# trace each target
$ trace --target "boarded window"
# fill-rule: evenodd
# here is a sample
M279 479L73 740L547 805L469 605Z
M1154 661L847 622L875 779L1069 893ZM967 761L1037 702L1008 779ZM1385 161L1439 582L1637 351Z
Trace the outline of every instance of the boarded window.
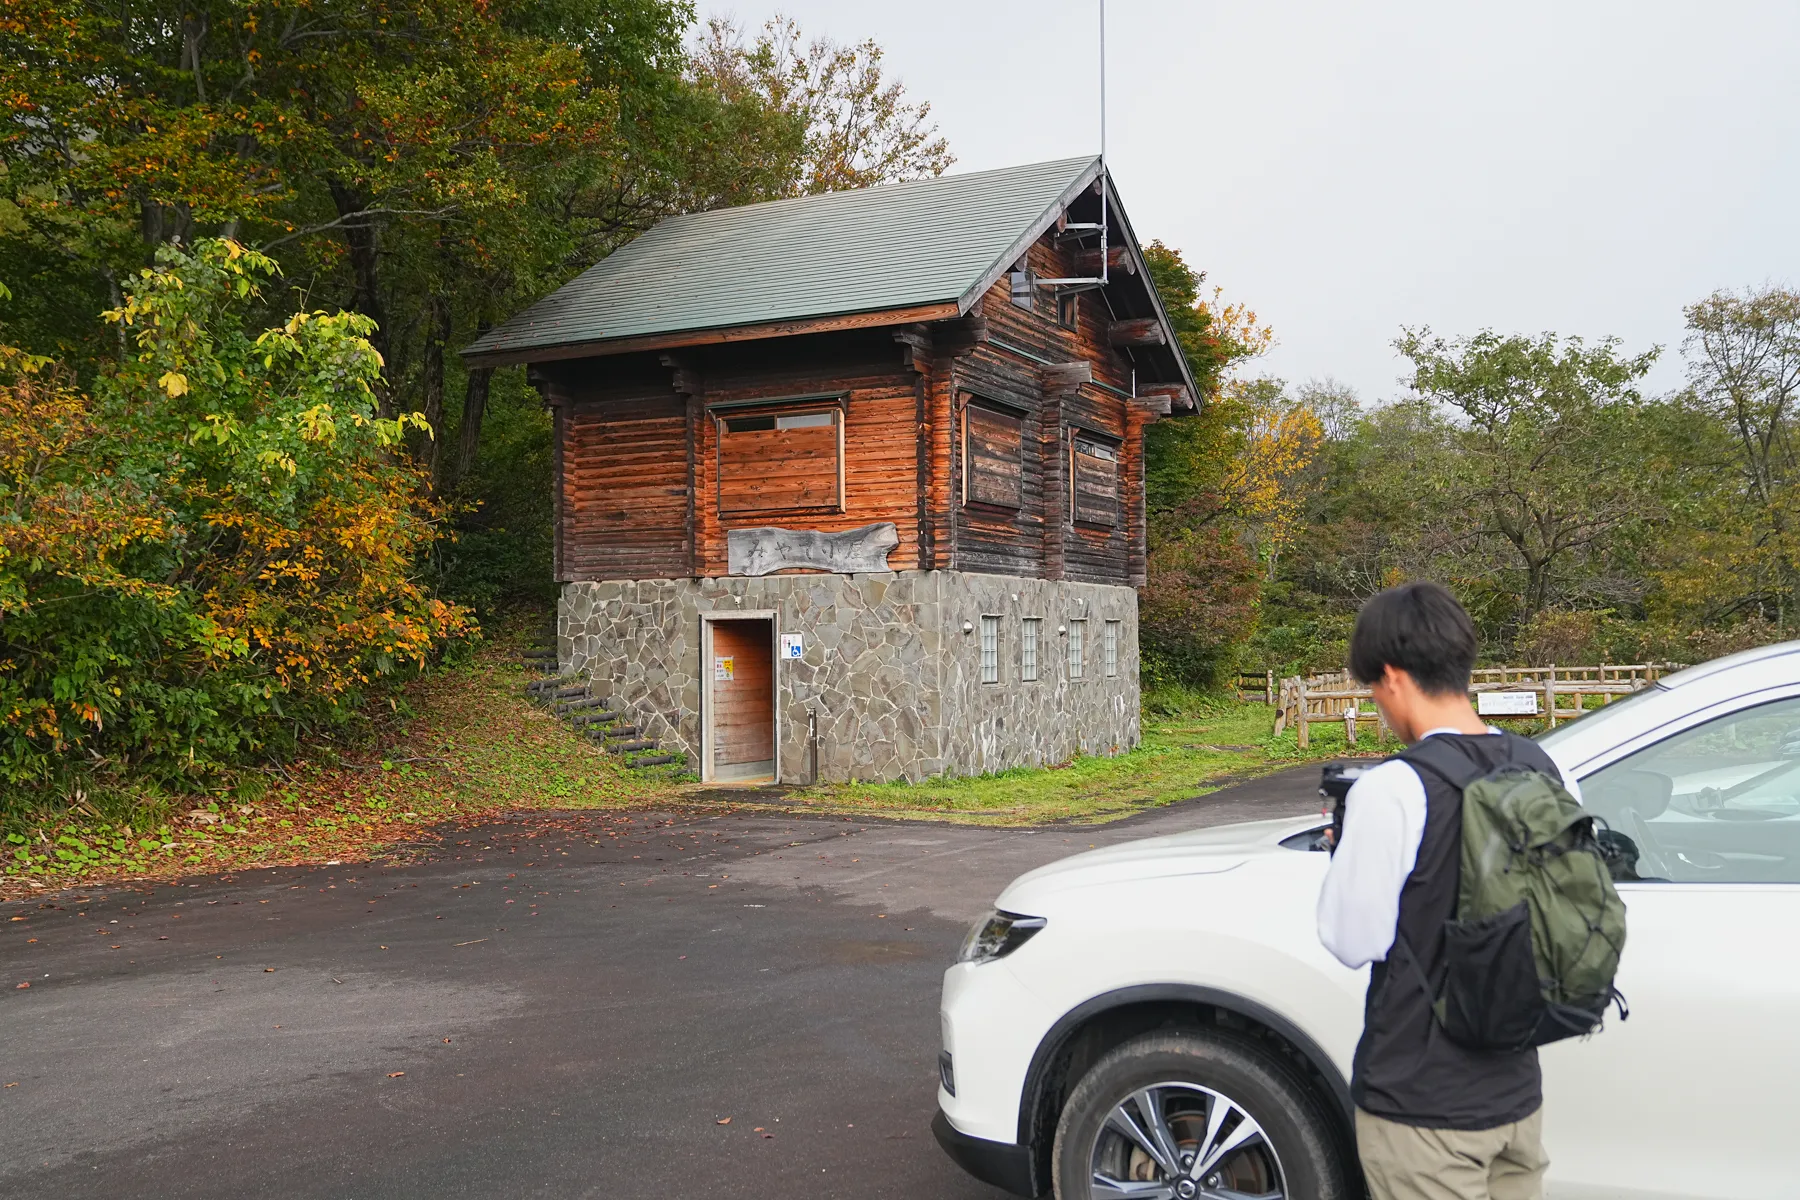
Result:
M1117 526L1119 503L1119 469L1117 448L1093 438L1077 435L1071 441L1070 462L1071 515L1074 521L1083 524L1108 527Z
M1104 622L1103 644L1105 676L1109 678L1116 677L1118 673L1118 657L1120 622L1115 620Z
M999 683L999 638L1000 616L985 615L981 618L980 641L980 663L981 681L985 684Z
M971 402L964 409L964 504L977 503L1017 509L1022 506L1022 452L1024 417L1019 414Z
M1085 666L1085 646L1086 620L1069 620L1067 637L1068 649L1068 677L1072 680L1080 680L1084 678Z
M1077 329L1079 316L1078 301L1078 293L1061 293L1057 298L1057 317L1058 323L1062 328L1072 330Z
M1022 621L1021 667L1021 681L1026 682L1036 682L1039 677L1039 644L1042 622L1041 618L1027 618Z
M843 505L842 410L835 408L746 413L723 416L718 420L718 504L720 513L736 513L803 510L836 511Z

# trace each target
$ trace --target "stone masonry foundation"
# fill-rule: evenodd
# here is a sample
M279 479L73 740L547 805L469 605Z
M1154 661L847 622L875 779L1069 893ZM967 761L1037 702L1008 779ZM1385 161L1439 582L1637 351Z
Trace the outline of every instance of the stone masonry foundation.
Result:
M1080 754L1109 754L1134 747L1139 739L1137 594L1133 588L949 571L907 571L849 575L820 574L568 583L559 598L557 651L563 673L590 679L649 737L699 763L702 734L702 617L771 610L778 632L803 636L803 656L775 664L781 783L809 783L809 716L816 716L820 781L922 779L1059 763ZM998 617L998 682L981 682L982 617ZM1022 679L1023 620L1039 619L1038 680ZM1080 678L1073 678L1069 641L1079 621L1082 645ZM1111 674L1106 658L1106 623L1115 621Z

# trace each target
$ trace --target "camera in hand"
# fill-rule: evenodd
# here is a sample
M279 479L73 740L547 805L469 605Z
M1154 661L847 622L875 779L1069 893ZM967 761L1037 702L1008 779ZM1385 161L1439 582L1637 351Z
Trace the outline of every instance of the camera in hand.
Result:
M1326 848L1333 853L1341 840L1346 802L1351 787L1370 769L1372 765L1331 763L1322 766L1319 793L1326 803L1322 811L1330 813L1332 823L1325 835Z

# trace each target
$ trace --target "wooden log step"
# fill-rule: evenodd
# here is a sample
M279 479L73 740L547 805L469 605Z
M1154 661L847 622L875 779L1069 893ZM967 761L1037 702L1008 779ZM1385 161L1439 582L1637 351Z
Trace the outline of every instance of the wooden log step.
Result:
M561 710L561 703L579 697L585 696L587 692L587 684L572 686L540 689L538 695L541 700L557 704L559 713Z
M625 754L645 750L653 750L657 748L657 742L653 740L632 740L628 741L616 742L609 741L605 743L605 749L612 753Z
M618 711L607 708L610 702L610 698L587 698L558 704L555 711L559 716L575 711L600 708L610 712Z
M591 709L575 712L569 717L570 725L577 727L600 724L612 724L619 720L622 714L616 710L602 708L596 711Z
M588 730L588 736L596 740L616 740L637 738L642 732L638 726L609 724L603 727Z
M665 765L682 761L681 756L670 754L657 754L637 757L629 762L628 766L634 769Z

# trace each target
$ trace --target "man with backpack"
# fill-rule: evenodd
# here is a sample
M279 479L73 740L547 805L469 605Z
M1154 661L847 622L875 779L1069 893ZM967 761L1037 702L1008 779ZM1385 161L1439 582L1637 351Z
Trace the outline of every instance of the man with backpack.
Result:
M1318 904L1318 928L1324 946L1348 967L1372 966L1362 1031L1351 1076L1358 1149L1373 1200L1536 1200L1543 1195L1542 1092L1536 1045L1598 1028L1624 938L1624 915L1594 841L1592 825L1548 756L1532 742L1482 723L1467 697L1477 640L1468 614L1444 588L1421 581L1374 596L1359 613L1349 647L1349 671L1370 689L1388 724L1411 748L1360 775L1342 804L1342 829Z

